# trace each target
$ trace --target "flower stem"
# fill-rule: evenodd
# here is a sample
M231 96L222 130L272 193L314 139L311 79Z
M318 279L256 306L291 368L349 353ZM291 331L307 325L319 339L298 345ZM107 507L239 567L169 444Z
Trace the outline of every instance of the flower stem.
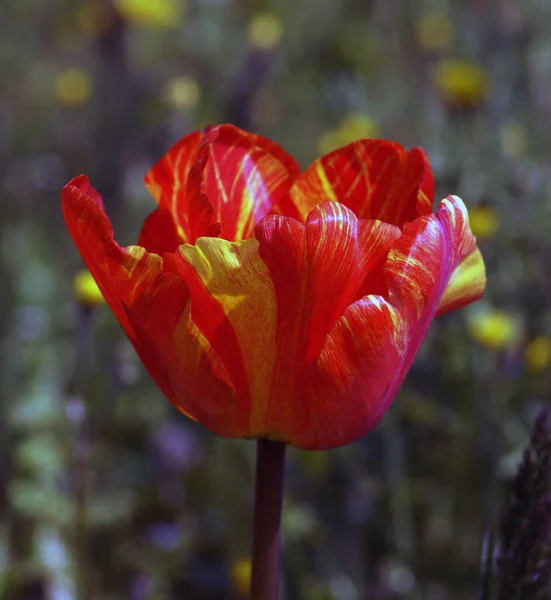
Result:
M259 439L257 443L257 460L256 471L252 566L251 593L250 600L277 600L279 583L280 567L280 531L284 485L285 444L264 439Z

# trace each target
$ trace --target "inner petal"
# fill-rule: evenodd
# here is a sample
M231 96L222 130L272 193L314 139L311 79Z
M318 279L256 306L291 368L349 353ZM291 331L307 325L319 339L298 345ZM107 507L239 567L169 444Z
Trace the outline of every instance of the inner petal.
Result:
M277 207L282 198L286 196L293 182L299 174L299 167L292 157L272 141L244 131L230 125L224 125L208 129L202 146L208 150L208 157L205 161L203 175L204 191L214 209L213 220L221 224L221 237L230 240L241 240L252 236L254 226L259 220Z
M399 144L383 140L360 140L323 156L313 163L298 179L291 190L290 196L298 214L297 218L303 219L319 203L328 201L339 202L347 206L360 218L378 219L401 227L406 222L431 212L434 192L434 180L427 157L421 149L415 147L409 152Z

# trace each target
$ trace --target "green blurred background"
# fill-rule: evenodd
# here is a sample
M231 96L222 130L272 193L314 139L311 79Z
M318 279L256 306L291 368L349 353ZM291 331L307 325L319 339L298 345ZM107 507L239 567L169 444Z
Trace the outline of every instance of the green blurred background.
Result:
M0 9L0 598L8 600L243 599L247 594L254 443L217 439L175 411L151 382L109 310L85 297L74 276L83 266L65 228L60 210L59 189L72 176L86 172L104 197L120 244L134 243L142 220L154 206L142 183L144 172L184 133L207 124L228 121L276 139L305 166L318 155L360 137L384 137L426 149L437 178L438 198L452 192L464 197L487 264L489 284L484 302L435 321L401 393L380 426L363 440L333 452L290 452L285 513L285 571L282 595L286 600L459 600L476 597L482 536L500 509L536 411L548 400L551 378L551 4L541 0L186 0L3 0Z

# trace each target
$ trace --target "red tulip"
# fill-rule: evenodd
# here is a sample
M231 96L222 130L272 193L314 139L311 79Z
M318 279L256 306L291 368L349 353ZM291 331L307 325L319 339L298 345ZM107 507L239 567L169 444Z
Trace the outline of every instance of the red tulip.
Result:
M380 420L399 388L434 317L480 298L485 285L484 264L469 226L466 208L460 198L449 195L432 214L434 179L425 154L418 148L409 151L394 142L363 139L320 158L301 174L297 163L274 142L226 124L187 135L146 175L145 183L159 206L145 221L137 246L122 248L116 242L100 196L83 175L66 184L61 197L67 226L87 266L155 382L178 409L219 435L242 438L265 437L309 449L335 448L361 437Z

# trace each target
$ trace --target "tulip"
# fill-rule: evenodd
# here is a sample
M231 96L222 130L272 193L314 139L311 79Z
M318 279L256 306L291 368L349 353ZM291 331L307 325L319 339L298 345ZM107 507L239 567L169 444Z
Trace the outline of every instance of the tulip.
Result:
M61 198L67 226L89 270L156 384L178 409L219 435L238 438L260 438L258 480L265 493L271 478L261 477L260 462L280 473L285 443L305 449L327 449L350 443L367 433L381 419L399 388L434 317L480 298L485 285L484 266L461 198L448 195L433 214L434 179L426 155L418 148L408 151L397 143L375 139L357 141L321 157L302 173L294 159L274 142L230 125L220 125L184 136L147 174L144 182L159 206L146 218L136 246L118 246L99 194L82 175L65 185ZM258 523L277 521L281 506L276 501ZM252 598L273 598L260 591L253 557ZM268 532L260 544L273 542Z

